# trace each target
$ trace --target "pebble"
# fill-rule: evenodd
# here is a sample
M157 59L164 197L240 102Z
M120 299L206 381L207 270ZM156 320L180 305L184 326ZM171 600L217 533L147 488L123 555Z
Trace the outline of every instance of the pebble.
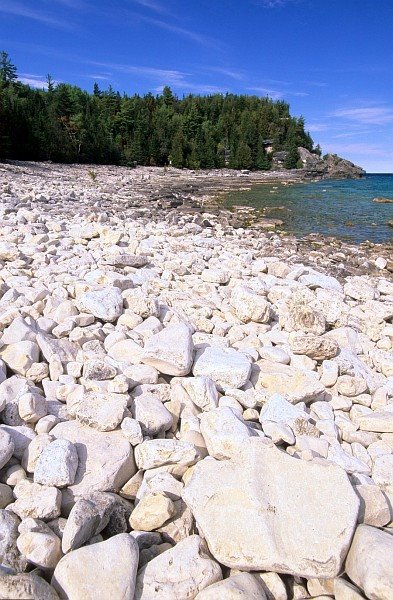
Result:
M154 394L146 393L134 399L132 410L133 417L140 425L143 435L154 436L160 432L164 432L170 429L173 423L173 418L171 414L159 399Z
M294 333L290 338L290 345L291 349L294 354L299 354L308 356L309 358L321 361L335 357L338 351L338 346L336 342L330 338L320 337L313 334L303 333Z
M78 466L74 482L67 490L71 491L72 495L81 495L94 491L106 491L119 489L136 471L132 448L120 431L100 432L92 428L80 424L75 421L61 422L50 431L56 439L63 438L75 444L78 455Z
M377 485L369 484L361 484L355 486L355 490L359 497L361 502L358 518L358 522L377 527L382 527L386 525L390 522L390 510L387 498L382 491Z
M21 573L17 574L0 574L0 593L3 598L17 599L36 598L45 598L45 600L58 600L58 596L51 585L50 585L41 577L35 573Z
M186 467L194 464L199 460L200 456L197 448L192 443L169 439L158 439L154 440L146 440L135 448L135 457L136 463L139 469L147 470L158 467L168 465L177 465Z
M382 411L380 412L373 412L365 414L358 419L357 422L360 429L364 431L386 433L393 433L393 412Z
M237 317L243 322L250 322L266 323L269 321L271 313L271 308L269 302L264 297L253 290L245 286L236 286L232 292L230 301Z
M200 426L202 435L205 441L209 455L220 460L228 459L236 456L247 439L252 436L252 431L235 413L230 407L223 407L214 409L201 415Z
M26 375L33 364L38 362L39 358L39 347L35 342L27 341L20 341L20 342L9 344L0 350L0 356L7 366L14 372L21 375Z
M32 530L21 533L17 540L17 546L22 555L32 564L45 569L54 569L62 556L61 547L61 541L59 537L53 533L50 528L42 524L39 531Z
M132 446L137 446L143 442L143 435L141 425L137 420L129 417L125 417L121 423L121 429L125 438L127 439Z
M123 394L109 393L100 393L98 390L84 393L81 401L77 403L73 410L77 421L99 431L106 432L115 430L122 421L127 405L127 399Z
M51 520L61 515L61 492L55 487L43 486L37 483L33 483L25 479L15 485L14 492L16 499L14 503L8 507L11 510L22 519L30 517L43 520Z

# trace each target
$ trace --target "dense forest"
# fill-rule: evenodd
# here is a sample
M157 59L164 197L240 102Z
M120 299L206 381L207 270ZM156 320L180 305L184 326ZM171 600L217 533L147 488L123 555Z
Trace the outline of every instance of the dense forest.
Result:
M0 159L49 160L58 162L133 165L137 164L164 166L170 164L177 167L202 168L222 167L270 170L272 154L278 151L286 151L284 166L288 168L299 166L298 145L313 150L313 141L305 130L304 119L291 116L286 102L263 97L229 94L216 94L204 96L187 95L180 99L166 86L160 95L121 95L110 87L104 91L94 84L93 94L66 83L54 84L52 77L48 75L46 89L35 89L18 81L17 70L5 52L0 52Z

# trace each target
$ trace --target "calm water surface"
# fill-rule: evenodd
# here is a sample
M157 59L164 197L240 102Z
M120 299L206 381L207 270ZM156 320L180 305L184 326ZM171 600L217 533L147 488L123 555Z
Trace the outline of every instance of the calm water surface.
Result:
M279 183L256 185L249 191L231 193L226 200L226 206L243 205L259 208L269 207L266 217L278 218L284 221L284 229L300 237L312 233L319 233L340 238L353 243L359 243L367 240L377 243L386 243L393 242L393 227L388 226L387 222L393 220L393 204L378 204L371 201L376 197L384 197L393 199L393 174L369 174L362 180L323 181L305 184L296 184L285 186Z

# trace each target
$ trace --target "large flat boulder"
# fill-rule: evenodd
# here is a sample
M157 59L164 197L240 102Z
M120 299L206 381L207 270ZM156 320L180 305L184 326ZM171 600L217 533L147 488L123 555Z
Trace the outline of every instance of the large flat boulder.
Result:
M310 403L323 395L325 391L325 387L313 373L294 368L293 366L276 363L269 361L264 360L257 362L254 368L254 373L251 379L255 385L255 388L264 392L269 396L276 394L280 395L292 404L296 404L300 402Z
M359 501L344 471L335 465L301 461L256 438L252 438L244 444L238 456L232 460L218 461L209 457L196 465L192 476L183 493L183 498L191 509L200 530L206 538L210 551L220 563L235 569L272 571L310 578L331 578L338 575L349 546L356 523L359 507Z

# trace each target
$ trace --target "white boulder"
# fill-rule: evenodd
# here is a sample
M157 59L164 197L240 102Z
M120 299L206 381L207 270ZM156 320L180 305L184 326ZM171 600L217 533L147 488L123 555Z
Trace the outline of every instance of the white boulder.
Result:
M258 570L277 571L308 578L319 577L325 578L334 577L339 573L350 543L357 518L359 501L343 470L330 464L317 464L296 459L257 438L253 439L244 444L243 449L235 459L224 461L207 458L196 465L191 478L183 493L183 498L191 509L214 557L221 563L229 567L244 570Z
M204 542L200 536L192 535L177 544L176 546L153 559L138 572L136 587L135 600L171 600L175 598L187 600L192 600L201 590L222 579L222 573L219 564L210 558Z
M194 347L192 339L192 333L189 327L184 323L177 324L168 326L158 333L150 337L145 345L141 360L144 364L152 366L162 373L175 376L185 376L190 372L193 359Z
M57 439L45 447L39 457L35 466L34 477L35 482L44 485L59 487L64 487L73 484L74 482L78 466L78 455L75 445L66 439Z
M123 533L114 536L107 540L77 549L62 558L55 569L51 583L60 596L69 600L94 600L99 596L100 600L134 600L135 583L138 566L139 551L137 543L130 535Z
M227 459L236 456L244 443L248 438L252 436L252 430L228 407L223 407L214 409L208 412L202 413L200 422L201 432L205 440L209 455L219 460Z
M243 386L249 378L251 370L251 363L248 357L241 353L231 348L222 348L215 346L203 348L197 351L193 367L193 372L194 376L204 376L208 377L214 381L219 391L224 391L231 388L239 388Z
M266 323L270 320L271 314L271 306L264 296L259 294L247 286L242 285L240 286L236 286L232 291L230 302L232 307L233 307L236 315L240 320L246 323L250 321L261 323Z
M77 305L80 311L89 313L98 319L107 322L113 322L122 314L123 308L123 299L120 289L116 287L103 287L103 288L83 293L77 300Z
M68 489L74 496L80 496L93 491L109 491L118 489L136 473L135 463L133 459L133 450L130 444L124 437L121 431L101 432L73 421L59 423L50 432L56 439L63 438L73 443L77 450L79 462L74 482Z
M367 598L371 600L391 600L393 587L393 572L392 568L393 560L393 536L388 533L367 525L359 525L356 530L345 564L345 569L348 576L357 586L363 590Z

